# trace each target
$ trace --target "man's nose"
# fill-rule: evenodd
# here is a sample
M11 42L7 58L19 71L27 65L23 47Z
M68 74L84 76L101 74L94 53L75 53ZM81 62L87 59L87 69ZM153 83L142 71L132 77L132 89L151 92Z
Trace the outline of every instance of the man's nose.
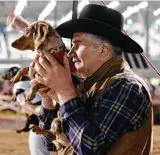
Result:
M67 54L68 57L73 57L74 53L75 55L74 48L72 47Z

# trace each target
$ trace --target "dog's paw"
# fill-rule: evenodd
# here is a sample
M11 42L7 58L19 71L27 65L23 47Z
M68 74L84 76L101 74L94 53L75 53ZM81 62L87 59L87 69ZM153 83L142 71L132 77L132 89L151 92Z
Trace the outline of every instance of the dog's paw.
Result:
M20 134L22 131L17 129L16 131L15 129L15 132Z
M33 100L35 96L35 93L29 93L25 100L25 102L29 102Z
M16 100L16 95L13 95L12 97L12 101L15 102Z

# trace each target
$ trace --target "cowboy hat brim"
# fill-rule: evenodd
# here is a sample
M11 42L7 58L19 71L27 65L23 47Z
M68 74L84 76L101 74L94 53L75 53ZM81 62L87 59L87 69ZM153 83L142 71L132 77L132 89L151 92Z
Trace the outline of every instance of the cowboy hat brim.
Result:
M142 50L141 46L128 36L123 33L115 28L109 25L102 22L100 22L96 20L86 19L74 19L76 20L71 20L64 23L58 26L56 29L61 36L61 37L68 38L72 38L74 33L77 32L81 32L90 33L101 36L105 37L111 44L122 49L123 49L124 52L133 53L141 53L143 52L143 48Z

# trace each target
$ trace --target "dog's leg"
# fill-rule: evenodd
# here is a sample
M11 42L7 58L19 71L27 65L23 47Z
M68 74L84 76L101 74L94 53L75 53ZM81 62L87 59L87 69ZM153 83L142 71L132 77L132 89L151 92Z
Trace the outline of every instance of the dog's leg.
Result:
M26 126L22 129L18 129L17 128L16 133L26 132L30 131L33 127L32 125L32 127Z
M25 127L21 129L17 129L16 132L16 133L27 132L31 129L29 127L30 123L28 122L26 122Z
M30 115L26 113L27 120L26 121L25 126L21 129L16 130L17 133L26 132L27 132L31 129L32 129L34 125L38 125L39 124L39 120L37 115L33 114Z
M38 90L38 89L43 88L45 88L46 87L47 89L44 91L47 92L51 89L49 88L48 88L44 85L39 83L38 83L33 86L31 88L27 97L26 98L25 102L30 102L35 96L35 95Z
M37 90L38 92L39 83L36 84L30 88L30 90L28 96L26 98L25 102L29 102L35 97Z
M15 102L16 100L16 95L14 93L12 96L12 101Z
M20 80L22 76L27 75L29 71L29 67L24 68L20 69L17 73L11 80L11 82L15 83L16 82Z
M42 129L38 126L36 125L34 125L32 131L39 135L39 134L42 135L46 136L46 137L52 141L56 139L55 135L53 134L54 133L48 130Z

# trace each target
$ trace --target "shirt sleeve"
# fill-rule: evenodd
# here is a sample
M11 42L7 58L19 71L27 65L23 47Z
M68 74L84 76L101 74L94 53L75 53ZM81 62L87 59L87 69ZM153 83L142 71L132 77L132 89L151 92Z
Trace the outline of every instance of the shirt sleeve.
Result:
M49 130L51 126L51 124L54 118L57 117L57 111L53 110L51 110L45 109L42 105L41 108L39 115L39 124L40 128L44 129ZM41 134L41 139L43 144L48 151L54 151L52 152L56 151L56 148L54 144L46 137L42 135Z
M95 103L93 103L93 106L90 112L87 112L84 107L82 102L79 98L75 98L70 100L65 103L60 107L60 111L62 122L62 127L64 132L77 154L82 155L90 155L88 154L97 155L102 155L106 153L110 148L115 141L127 131L132 131L136 129L142 125L144 121L147 117L150 105L149 101L145 94L147 93L140 83L128 81L125 79L121 79L114 82L109 89L106 89L104 93L100 96L99 100Z

